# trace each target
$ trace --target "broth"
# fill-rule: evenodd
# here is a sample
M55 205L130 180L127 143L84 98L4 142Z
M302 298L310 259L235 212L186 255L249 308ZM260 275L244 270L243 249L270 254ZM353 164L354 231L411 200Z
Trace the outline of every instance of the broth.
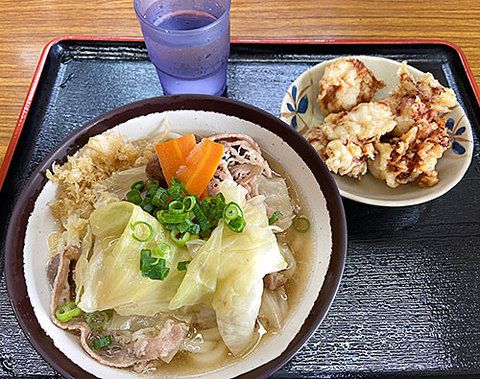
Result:
M275 235L280 243L287 244L290 248L296 260L296 270L294 275L286 283L285 288L288 306L288 315L285 321L285 325L288 326L289 318L293 310L301 300L307 284L311 265L313 244L311 232L311 227L307 232L303 233L297 231L291 226L287 231ZM257 349L267 343L270 337L283 331L278 331L266 330L262 324L257 321L257 326L254 340L250 346L243 355L235 357L229 352L224 359L213 364L205 365L199 365L192 356L196 353L182 351L175 356L170 363L159 362L157 368L159 374L183 375L192 375L210 372L230 365L254 352ZM302 198L296 189L291 178L270 155L262 151L262 153L272 169L283 177L286 181L290 197L294 205L300 209L299 215L304 215L308 218L308 213L304 211L308 209L306 203Z
M257 325L252 343L243 353L236 356L230 353L220 337L216 340L205 338L213 348L206 353L195 353L187 351L179 351L168 364L158 359L144 365L142 372L164 375L192 375L210 372L230 365L247 356L260 347L267 343L270 337L276 334L282 333L282 330L266 329L261 320L257 320ZM308 282L312 259L313 242L311 229L304 233L297 231L292 226L286 231L275 234L278 242L289 247L295 259L296 264L295 273L286 283L284 287L288 309L284 325L288 326L289 318L301 300ZM284 179L287 185L289 196L296 210L300 210L294 214L309 216L307 204L301 196L290 177L276 161L268 154L262 151L262 154L272 169ZM60 238L53 232L49 237L49 250L56 250ZM189 335L191 339L196 338L200 339L206 337L201 334L206 332L196 330L195 326L190 326ZM146 151L152 147L144 141L139 141L134 144ZM171 314L167 317L176 317Z

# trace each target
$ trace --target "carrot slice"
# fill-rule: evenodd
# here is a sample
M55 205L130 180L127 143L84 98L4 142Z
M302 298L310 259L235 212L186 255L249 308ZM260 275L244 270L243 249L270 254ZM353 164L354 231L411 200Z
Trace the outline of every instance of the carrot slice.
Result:
M223 145L212 141L208 139L203 139L191 152L187 157L185 165L181 166L176 173L176 178L182 181L189 193L194 194L200 197L206 189L209 182L213 176L221 160L224 149Z
M189 134L176 139L171 140L156 145L156 151L162 171L167 182L170 185L172 179L175 175L180 166L185 165L187 157L196 145L196 142L194 134Z

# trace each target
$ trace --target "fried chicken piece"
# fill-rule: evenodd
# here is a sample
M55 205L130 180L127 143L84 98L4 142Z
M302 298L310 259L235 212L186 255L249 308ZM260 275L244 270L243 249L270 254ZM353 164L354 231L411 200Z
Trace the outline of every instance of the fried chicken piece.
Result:
M367 169L367 159L374 159L375 151L372 142L348 141L343 144L339 138L328 143L326 150L327 159L325 161L329 170L335 173L352 177L358 179L366 173Z
M407 69L406 62L403 62L398 71L399 83L396 88L385 101L390 106L398 126L391 132L394 137L387 143L376 142L375 147L378 153L374 161L368 162L368 167L374 176L385 181L388 186L394 188L400 185L418 180L418 184L422 187L430 187L438 183L438 173L435 169L438 160L451 145L450 136L446 127L443 115L449 112L457 103L454 92L449 88L444 87L429 73L422 75L417 81Z
M450 136L445 126L445 118L439 117L429 122L423 119L419 120L417 124L400 137L392 139L391 143L384 143L378 142L374 144L378 154L374 160L368 162L368 167L372 174L381 180L385 180L387 185L392 188L396 188L401 184L412 182L418 179L418 184L422 187L430 187L434 185L438 182L438 173L435 169L438 160L451 145Z
M367 161L374 158L375 154L374 143L378 141L382 135L391 131L396 125L388 105L377 102L370 103L362 103L355 107L349 112L343 112L331 114L319 125L308 132L306 137L325 162L330 171L355 178L359 178L367 172Z
M350 58L339 58L325 68L325 71L319 83L319 95L317 99L318 104L322 112L326 115L343 111L349 111L357 105L363 102L370 102L377 90L385 87L385 83L377 78L365 65L361 60Z
M407 69L406 62L402 62L402 64L398 71L399 83L396 88L385 101L389 104L393 112L396 116L397 126L393 132L394 136L399 137L403 135L422 120L430 122L436 118L449 112L457 103L456 97L452 89L444 87L435 79L431 73L423 74L417 81Z

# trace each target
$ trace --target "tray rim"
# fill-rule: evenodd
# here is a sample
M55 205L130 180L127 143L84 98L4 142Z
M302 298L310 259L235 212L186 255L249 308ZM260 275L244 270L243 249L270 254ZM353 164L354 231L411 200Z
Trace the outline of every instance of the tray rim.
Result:
M144 42L143 37L101 36L79 35L74 34L57 37L49 41L42 49L29 87L20 113L16 123L5 154L4 159L0 167L0 194L10 165L16 150L17 144L34 100L47 59L52 49L58 44L66 41L93 42L111 42L140 43ZM292 45L375 45L380 44L403 45L430 44L434 46L445 46L453 49L460 59L462 64L463 69L467 75L468 81L474 93L474 97L480 107L480 83L478 86L466 56L461 48L457 45L447 40L431 39L343 39L339 40L331 39L240 39L232 38L230 43L240 45L258 44L267 46L279 44Z
M58 37L51 40L44 46L42 50L34 72L32 80L11 137L2 163L0 167L0 191L1 191L18 143L20 137L38 88L45 64L48 56L52 48L59 43L67 41L100 42L135 42L139 43L144 42L143 37L129 36L97 36L72 34ZM299 38L287 39L252 39L232 38L230 43L242 45L256 44L275 45L279 44L306 45L347 45L351 44L360 45L367 45L390 44L394 45L407 44L415 45L418 44L428 44L446 46L452 49L458 54L468 78L469 83L473 91L478 104L480 107L480 89L476 81L466 56L462 49L454 43L447 40L435 39L314 39L303 39Z

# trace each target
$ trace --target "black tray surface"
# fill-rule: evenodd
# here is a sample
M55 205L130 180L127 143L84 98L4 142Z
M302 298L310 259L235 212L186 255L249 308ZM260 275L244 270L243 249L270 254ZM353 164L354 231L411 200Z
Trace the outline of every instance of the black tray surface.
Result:
M306 69L324 60L343 55L373 55L407 61L419 69L432 72L442 83L454 89L471 122L475 134L473 162L462 182L441 198L417 206L398 208L384 208L365 205L344 199L349 229L349 243L344 277L335 300L325 320L314 335L289 363L273 376L288 378L313 377L417 376L422 375L480 377L480 186L480 152L478 140L480 109L457 51L447 45L430 43L416 44L247 44L237 43L232 45L227 96L252 104L277 115L283 95L292 81ZM5 234L13 205L28 177L45 156L66 136L94 117L119 106L138 100L161 95L162 91L153 66L149 61L143 42L129 42L64 40L52 45L38 87L0 196L0 254L4 255ZM3 259L0 264L0 376L38 376L55 377L59 376L31 347L15 319L5 287Z

